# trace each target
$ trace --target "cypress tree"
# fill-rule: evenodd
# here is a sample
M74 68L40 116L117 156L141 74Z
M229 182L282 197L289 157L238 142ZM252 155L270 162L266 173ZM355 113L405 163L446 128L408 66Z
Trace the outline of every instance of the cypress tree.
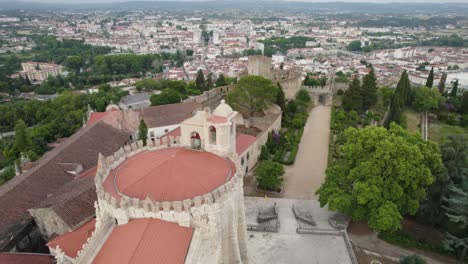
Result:
M200 68L197 73L196 82L196 86L198 90L203 91L204 91L206 87L205 86L205 80L203 72Z
M432 67L427 79L426 84L427 87L431 88L433 87L434 77L434 68Z
M140 120L138 136L138 140L142 140L143 141L143 145L145 146L147 145L148 129L146 124L143 119Z
M213 88L213 80L212 73L209 73L206 80L206 84L205 86L207 90L209 90Z
M363 103L362 90L359 78L355 78L351 83L348 90L345 92L343 100L343 105L345 109L345 110L350 111L350 110L361 111L362 109Z
M445 86L447 75L448 74L444 72L441 77L440 81L438 85L438 89L441 95L442 94L443 94L445 90Z
M456 80L453 84L453 86L450 96L454 98L457 96L458 88L458 80Z
M283 90L281 84L278 83L277 85L278 87L278 91L276 97L276 103L282 110L284 114L286 102L285 97L284 91Z
M373 69L371 69L371 71L363 78L363 82L361 90L362 94L362 105L363 111L366 111L377 102L377 87L375 74Z
M393 121L394 122L400 125L402 120L401 116L403 108L408 103L410 90L411 89L408 75L405 69L404 70L395 90L394 94L391 101L390 106L387 117L385 120L384 125L388 129L390 125Z

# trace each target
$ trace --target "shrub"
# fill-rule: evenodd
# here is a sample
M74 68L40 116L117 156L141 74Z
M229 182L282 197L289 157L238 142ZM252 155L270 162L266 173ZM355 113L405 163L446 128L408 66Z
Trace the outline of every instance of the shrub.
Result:
M296 95L296 99L303 102L307 103L310 102L311 99L309 94L307 90L303 89L301 89Z
M400 261L401 264L427 264L427 262L419 256L417 255L410 255L401 258Z
M338 89L337 91L337 95L343 95L344 93L345 92L341 89Z
M277 191L281 187L283 180L284 169L282 164L269 160L264 160L266 161L261 161L255 172L256 179L258 184L258 187L264 190Z

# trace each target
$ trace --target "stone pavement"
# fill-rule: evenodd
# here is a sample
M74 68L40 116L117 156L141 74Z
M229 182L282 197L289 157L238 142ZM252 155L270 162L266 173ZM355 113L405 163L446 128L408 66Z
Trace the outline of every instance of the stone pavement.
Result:
M343 235L323 234L299 234L295 232L298 225L297 221L292 211L292 205L296 203L301 203L309 208L316 224L315 229L320 230L337 231L327 222L335 213L330 211L326 208L320 208L319 202L312 200L301 200L251 197L244 197L247 224L257 224L256 220L259 209L276 203L277 209L279 215L280 227L278 233L247 231L248 239L247 243L249 258L249 263L260 264L266 263L271 264L281 264L285 263L296 264L345 264L352 263L350 253L346 245L345 239Z

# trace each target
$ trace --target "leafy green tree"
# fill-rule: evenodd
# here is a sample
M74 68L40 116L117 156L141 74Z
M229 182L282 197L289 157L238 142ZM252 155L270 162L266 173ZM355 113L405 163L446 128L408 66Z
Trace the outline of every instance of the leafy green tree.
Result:
M361 44L360 40L355 40L351 42L350 42L347 47L348 50L351 51L359 51L363 50L361 48Z
M377 102L377 87L375 74L373 69L371 69L371 71L365 76L364 76L362 85L361 89L362 95L362 101L363 105L362 107L364 112L368 110L371 107Z
M446 186L460 186L464 179L468 178L468 158L468 138L464 135L456 135L454 136L450 136L447 141L440 145L441 155L442 153L443 170L439 173L435 174L436 178L435 182L429 187L426 199L422 203L418 213L419 219L434 226L438 226L447 228L447 219L445 215L445 211L443 207L445 198L450 196L450 189Z
M453 186L449 189L451 190L450 198L445 199L448 204L446 208L447 212L447 216L450 222L455 225L446 235L446 240L444 241L444 245L448 250L452 251L459 252L459 259L460 263L464 262L466 254L468 250L468 179L466 177L459 187Z
M261 161L254 173L255 173L256 178L258 185L258 187L264 190L276 191L281 187L283 180L284 169L282 164L269 160Z
M403 124L404 119L402 115L403 109L409 102L410 98L411 86L407 72L404 70L393 95L387 117L384 123L384 125L387 129L393 121L394 122L400 125L404 125Z
M328 205L331 210L336 210L348 215L355 220L367 220L370 227L377 231L395 231L401 228L401 220L404 214L414 215L417 211L419 204L426 196L426 188L432 184L434 180L433 174L438 173L442 167L440 151L435 143L423 141L418 134L408 132L404 128L392 123L388 130L380 127L367 127L362 129L348 128L345 132L346 141L342 147L342 155L327 169L325 182L317 192L321 206Z
M296 99L300 101L305 103L309 103L311 99L309 94L307 90L303 89L302 89L298 91L296 95Z
M458 86L459 82L458 79L453 83L453 87L451 91L450 96L454 98L457 96L458 90Z
M424 85L430 88L434 87L433 86L434 78L434 67L432 67L426 81L426 85Z
M13 146L14 151L19 154L20 153L26 153L27 151L31 146L31 140L26 123L21 119L19 119L15 127L15 134Z
M66 66L67 67L74 71L76 76L78 76L80 73L81 68L84 66L84 61L82 57L80 56L72 56L68 57L65 64Z
M195 80L196 84L198 90L202 91L206 90L205 84L206 86L205 78L202 70L200 68L197 73L196 82Z
M138 91L147 90L161 90L162 88L162 87L161 83L156 80L152 79L146 79L139 81L135 84L136 88Z
M220 74L217 80L216 81L216 87L224 86L228 85L228 84L223 74Z
M227 96L227 101L234 109L242 114L246 117L251 117L256 113L261 112L275 102L278 90L278 87L273 84L272 81L263 77L253 75L251 76L247 76L240 79L234 88Z
M355 78L349 85L349 89L345 91L343 99L343 106L345 110L350 111L350 110L361 111L362 109L363 104L362 91L359 78Z
M142 118L140 121L138 133L138 140L142 140L143 141L143 145L146 146L147 144L148 133L148 129L146 124L144 120Z
M178 103L182 101L182 95L178 92L172 89L165 89L159 94L153 94L150 99L152 107L153 106L169 104Z
M427 112L435 110L437 110L440 104L443 103L444 98L439 92L437 88L431 88L424 86L415 89L414 97L413 102L413 106L420 112Z

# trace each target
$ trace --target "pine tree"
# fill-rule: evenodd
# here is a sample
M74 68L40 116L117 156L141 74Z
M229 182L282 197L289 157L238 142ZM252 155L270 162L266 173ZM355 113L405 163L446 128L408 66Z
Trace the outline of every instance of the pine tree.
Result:
M444 242L444 246L448 249L452 251L460 251L460 263L463 263L465 257L468 250L468 181L464 181L461 186L452 186L450 198L446 198L445 201L447 202L448 206L445 208L447 212L446 214L449 220L454 226L446 235L446 239Z
M445 86L447 75L448 74L444 72L441 77L440 81L438 85L438 89L441 95L442 94L443 94L445 90Z
M457 96L458 90L458 80L456 80L453 85L453 87L450 95L453 99L454 98Z
M432 67L427 79L426 84L427 87L431 88L433 87L434 77L434 68Z
M371 71L363 78L363 82L361 90L362 94L362 107L364 111L365 112L377 102L377 87L375 74L373 69L371 69Z
M228 85L228 84L223 74L220 74L217 80L216 81L216 87L224 86Z
M147 144L148 133L148 129L146 124L144 120L142 119L140 120L138 136L138 140L142 140L143 141L143 145L146 146Z
M387 128L389 128L391 123L394 122L401 125L402 119L402 112L404 107L408 104L410 91L411 87L409 80L408 73L404 70L395 90L395 91L390 104L390 108L386 119L383 125Z
M363 103L362 90L359 78L356 77L351 83L348 90L345 92L343 100L343 107L348 111L353 110L361 112L362 110Z
M212 73L209 73L206 80L206 84L205 86L207 90L211 90L213 87L213 77Z
M197 73L196 82L196 86L198 90L203 91L206 89L205 84L205 80L203 72L200 68Z

